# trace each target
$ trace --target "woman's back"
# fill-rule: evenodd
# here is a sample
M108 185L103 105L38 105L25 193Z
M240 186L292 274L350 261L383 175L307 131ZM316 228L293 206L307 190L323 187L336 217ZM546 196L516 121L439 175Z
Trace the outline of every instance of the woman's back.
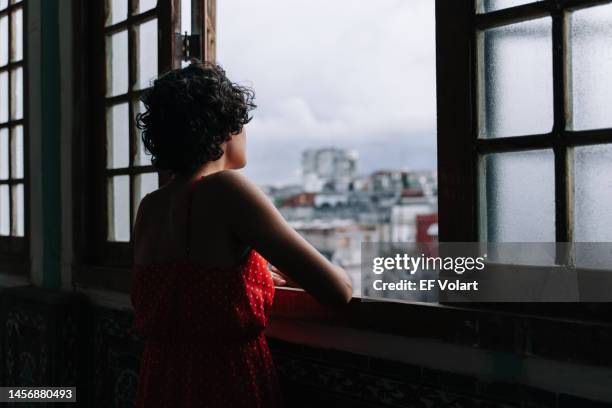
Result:
M197 207L196 194L207 195L206 180L187 184L171 183L148 198L146 211L139 212L139 233L135 242L139 258L134 264L131 298L134 309L134 328L145 337L136 407L167 406L225 406L276 407L280 402L277 381L272 360L263 331L267 325L269 312L274 296L274 287L265 259L253 250L248 250L243 258L237 262L227 258L233 250L221 247L231 241L231 237L223 235L223 216L213 220L210 210L215 210L204 199L202 205ZM224 252L225 256L216 255L216 262L211 263L203 257L211 254L210 249L200 246L213 243L216 250ZM193 218L199 218L208 228L200 228ZM216 237L208 238L209 231L220 233Z
M173 180L161 188L147 195L140 206L134 232L134 264L139 265L164 263L178 259L190 258L193 262L203 265L227 267L237 265L246 254L249 248L245 243L239 241L228 226L230 214L226 214L227 206L223 206L223 183L217 173L209 176L178 180Z

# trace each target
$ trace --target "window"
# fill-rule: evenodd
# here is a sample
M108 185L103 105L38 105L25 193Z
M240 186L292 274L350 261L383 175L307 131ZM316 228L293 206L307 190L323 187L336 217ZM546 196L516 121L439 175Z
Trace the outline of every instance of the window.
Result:
M24 82L25 58L24 33L25 9L25 1L3 0L0 4L0 251L1 255L24 255L27 245L26 239L27 233L27 191L26 187L27 173L26 156L27 136L25 102L25 93L26 87Z
M438 78L438 85L446 87L447 98L439 104L441 166L448 174L441 198L441 237L452 241L526 242L580 242L612 240L612 219L605 206L612 201L612 183L607 175L612 167L612 116L608 110L609 81L603 80L612 74L611 41L612 6L596 1L559 1L489 0L457 2L452 6L449 1L439 0L439 27L438 68L454 60L455 71L445 70ZM449 22L453 11L464 22L451 28L440 25ZM469 101L469 108L452 106L449 97ZM454 200L456 212L450 211Z
M83 92L92 94L90 110L96 133L95 141L84 148L92 161L86 165L93 177L93 183L85 187L89 196L83 205L88 216L81 231L89 243L92 239L95 245L88 245L84 248L86 264L119 267L129 266L131 259L129 242L137 208L142 198L166 180L167 175L157 173L151 164L150 156L146 154L136 124L136 115L144 109L138 98L158 75L181 65L185 40L182 34L199 35L204 31L204 21L214 21L214 0L171 0L167 1L147 0L107 0L98 2L87 2L84 12L93 23L89 27L80 27L81 33L90 33L97 46L93 46L91 62L84 61L95 80L85 81L90 88ZM214 52L214 26L210 26L204 42L192 37L190 53L197 57ZM121 287L127 287L128 276L119 278ZM204 45L201 52L196 46L200 43ZM96 88L97 82L104 85Z
M480 69L479 86L479 128L476 143L481 171L480 178L484 191L482 209L481 240L504 242L533 242L612 241L612 220L604 205L612 200L612 184L602 178L611 167L612 117L606 110L610 88L605 78L612 74L612 61L608 51L612 45L612 6L588 2L568 2L547 1L533 3L478 16L476 20ZM496 8L498 1L483 1L484 10Z
M374 10L371 3L348 0L282 0L224 0L218 4L218 60L232 80L254 86L258 106L252 122L247 126L248 162L244 172L266 192L292 226L332 262L342 265L353 278L355 292L359 292L362 241L436 241L437 234L435 3L430 0L378 0Z

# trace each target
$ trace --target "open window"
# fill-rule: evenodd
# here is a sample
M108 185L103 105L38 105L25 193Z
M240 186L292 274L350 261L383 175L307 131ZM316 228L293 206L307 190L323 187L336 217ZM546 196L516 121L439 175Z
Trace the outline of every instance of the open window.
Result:
M451 2L440 0L438 5L439 85L447 98L439 98L439 144L444 151L440 165L449 177L441 189L447 197L444 206L457 202L456 213L447 212L441 223L441 236L453 241L542 242L565 242L610 241L612 221L605 207L612 197L612 191L603 166L611 164L612 118L606 110L607 82L600 80L612 72L607 50L610 45L609 25L612 20L612 7L599 1L511 1ZM457 100L469 100L468 107L451 106ZM455 201L459 192L463 192L463 197Z
M612 63L607 55L611 42L612 6L598 2L542 1L505 9L494 1L483 1L475 20L477 35L478 130L474 145L477 150L482 190L480 239L492 241L545 242L608 242L612 240L612 219L607 207L612 199L612 185L606 171L612 162L612 115L607 111L609 88L603 79L612 74Z
M87 197L81 205L84 215L79 239L84 267L77 280L83 283L106 285L121 290L128 290L130 277L125 268L131 264L130 236L137 209L141 199L166 180L167 174L157 174L145 152L136 123L136 116L143 108L138 98L157 76L179 66L189 57L214 59L215 39L214 17L215 0L107 0L83 3L83 12L91 23L91 27L79 27L81 35L91 34L91 58L86 58L84 72L96 78L87 85L101 83L97 88L89 89L92 103L88 111L93 125L91 139L84 143L83 150L87 158L88 177L80 179Z
M26 163L27 157L27 112L25 108L27 86L24 73L26 68L24 29L27 1L3 0L0 4L0 260L12 263L27 260L28 237L27 196L28 167ZM6 272L26 270L13 264Z
M435 4L430 0L414 0L403 2L379 0L375 3L342 0L326 1L224 0L218 4L218 24L217 59L233 80L254 87L258 107L246 129L248 162L244 172L265 191L289 223L308 241L332 262L340 265L352 276L354 291L360 294L362 242L428 242L437 240L436 101Z

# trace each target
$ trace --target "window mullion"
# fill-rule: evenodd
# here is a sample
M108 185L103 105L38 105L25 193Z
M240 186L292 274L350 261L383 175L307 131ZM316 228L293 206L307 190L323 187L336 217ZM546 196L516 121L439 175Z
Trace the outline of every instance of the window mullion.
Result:
M568 34L567 19L564 11L559 7L552 15L553 79L553 88L554 124L553 128L555 163L555 222L556 230L555 237L557 242L572 242L572 209L571 200L572 182L571 159L566 141L564 137L568 116L568 79L567 52ZM565 259L558 259L559 262ZM562 253L560 256L565 257Z
M134 115L132 91L136 83L136 77L139 63L137 55L137 50L140 45L135 34L135 26L130 24L127 28L128 36L128 100L128 149L129 153L128 162L128 167L132 168L134 164L134 127ZM129 216L130 228L133 224L134 216L134 208L135 196L134 189L135 179L134 175L130 175L129 180ZM136 12L138 4L138 0L128 0L128 20Z

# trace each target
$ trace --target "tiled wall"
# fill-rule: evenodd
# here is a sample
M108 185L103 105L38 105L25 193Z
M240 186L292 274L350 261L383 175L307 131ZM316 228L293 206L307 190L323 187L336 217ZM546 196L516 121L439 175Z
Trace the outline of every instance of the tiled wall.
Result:
M132 317L130 310L119 311L91 305L84 297L39 289L29 288L0 291L1 305L0 378L3 385L74 385L78 387L77 398L81 407L130 407L135 396L142 340L131 331ZM610 405L556 392L546 391L514 383L492 382L482 378L335 350L309 347L275 339L269 339L280 377L288 407L432 407L465 408L540 407L563 408L602 407ZM604 366L612 365L612 332L606 326L576 322L552 322L534 326L529 321L512 323L501 317L488 323L478 322L479 345L486 340L487 348L509 350L524 342L530 353L566 360L583 361Z

